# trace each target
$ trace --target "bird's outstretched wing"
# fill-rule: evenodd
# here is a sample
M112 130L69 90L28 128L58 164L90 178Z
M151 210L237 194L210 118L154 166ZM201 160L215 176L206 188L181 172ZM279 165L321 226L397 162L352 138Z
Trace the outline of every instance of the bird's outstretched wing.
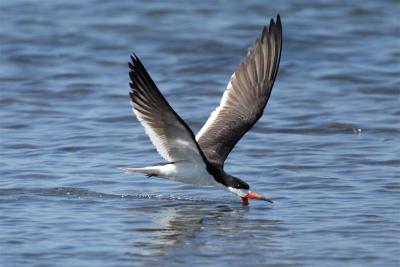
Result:
M269 27L265 26L261 35L261 39L257 39L255 43L249 51L245 61L240 64L232 76L230 81L219 105L196 136L197 141L208 161L217 164L222 167L227 157L235 145L241 138L258 120L261 116L269 98L277 73L280 60L282 44L282 27L279 14L275 23L272 18Z
M172 108L160 92L143 65L136 55L133 55L129 64L129 74L131 81L130 86L132 90L130 94L132 109L138 119L141 123L150 139L160 155L166 160L170 162L174 162L183 160L187 160L195 162L204 162L204 158L195 140L195 136L191 130L187 125Z

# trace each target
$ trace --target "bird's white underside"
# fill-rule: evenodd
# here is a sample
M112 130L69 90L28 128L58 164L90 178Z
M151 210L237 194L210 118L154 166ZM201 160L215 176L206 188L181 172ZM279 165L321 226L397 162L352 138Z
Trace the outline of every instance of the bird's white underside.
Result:
M201 165L197 165L192 162L188 161L183 161L179 162L162 165L155 165L146 167L138 168L121 168L127 172L140 173L148 174L147 175L159 177L188 184L200 186L216 186L221 184L216 182L214 178L208 173L205 167Z
M182 162L177 162L173 164L162 165L158 166L153 166L149 167L157 171L159 176L165 178L172 180L177 181L188 184L196 185L201 186L214 186L218 184L213 177L208 173L204 164L199 165L189 161L180 161Z

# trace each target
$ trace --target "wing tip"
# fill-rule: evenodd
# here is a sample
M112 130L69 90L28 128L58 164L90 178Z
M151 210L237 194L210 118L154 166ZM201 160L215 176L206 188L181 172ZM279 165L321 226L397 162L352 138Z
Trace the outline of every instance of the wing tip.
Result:
M153 81L151 79L144 66L141 62L137 55L133 52L130 56L131 61L128 61L128 65L129 69L128 73L131 81L129 84L132 91L133 92L142 88L140 87L151 86L155 86Z
M133 51L132 54L130 56L130 61L128 61L129 70L133 72L141 71L140 70L141 68L145 69L139 58Z
M275 21L274 18L271 18L269 28L269 32L271 32L276 29L277 29L281 31L282 27L281 18L279 13L278 13Z
M281 17L279 13L278 13L276 17L276 19L272 18L270 19L269 26L268 24L264 26L262 32L260 40L261 40L261 43L264 43L264 39L267 38L267 35L272 34L275 32L281 35L282 33L282 26Z
M132 92L137 89L136 85L135 70L136 61L134 57L136 57L136 55L133 51L131 55L130 54L130 59L132 60L128 61L129 72L128 70L128 72L130 80L129 85L132 91L129 94L131 95Z
M280 15L278 12L276 22L277 24L281 24L281 20Z
M281 31L282 33L282 24L280 15L278 12L275 25L280 33Z
M137 61L138 58L135 52L132 52L130 56L131 61L133 62Z

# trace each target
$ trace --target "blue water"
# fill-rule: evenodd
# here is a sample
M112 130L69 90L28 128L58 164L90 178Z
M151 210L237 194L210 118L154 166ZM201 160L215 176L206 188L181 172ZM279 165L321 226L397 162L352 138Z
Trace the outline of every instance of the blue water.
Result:
M1 5L0 41L0 266L225 266L400 266L400 42L400 1L246 1L187 1L183 2L147 1L16 1L2 0ZM218 103L231 75L267 21L278 13L282 14L284 41L281 65L272 95L264 116L236 147L226 163L226 170L250 183L253 190L274 199L275 203L253 202L246 208L233 194L215 189L201 188L121 172L117 166L143 166L162 161L129 108L127 62L133 50L139 56L173 107L196 133Z

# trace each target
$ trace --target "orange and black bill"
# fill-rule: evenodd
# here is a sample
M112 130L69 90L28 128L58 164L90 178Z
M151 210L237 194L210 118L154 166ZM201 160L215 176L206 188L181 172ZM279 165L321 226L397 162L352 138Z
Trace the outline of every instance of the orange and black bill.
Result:
M246 206L250 204L249 203L248 199L252 199L259 200L267 201L271 203L273 203L273 201L269 199L264 197L264 196L257 194L253 192L249 192L246 196L242 197L242 204Z

